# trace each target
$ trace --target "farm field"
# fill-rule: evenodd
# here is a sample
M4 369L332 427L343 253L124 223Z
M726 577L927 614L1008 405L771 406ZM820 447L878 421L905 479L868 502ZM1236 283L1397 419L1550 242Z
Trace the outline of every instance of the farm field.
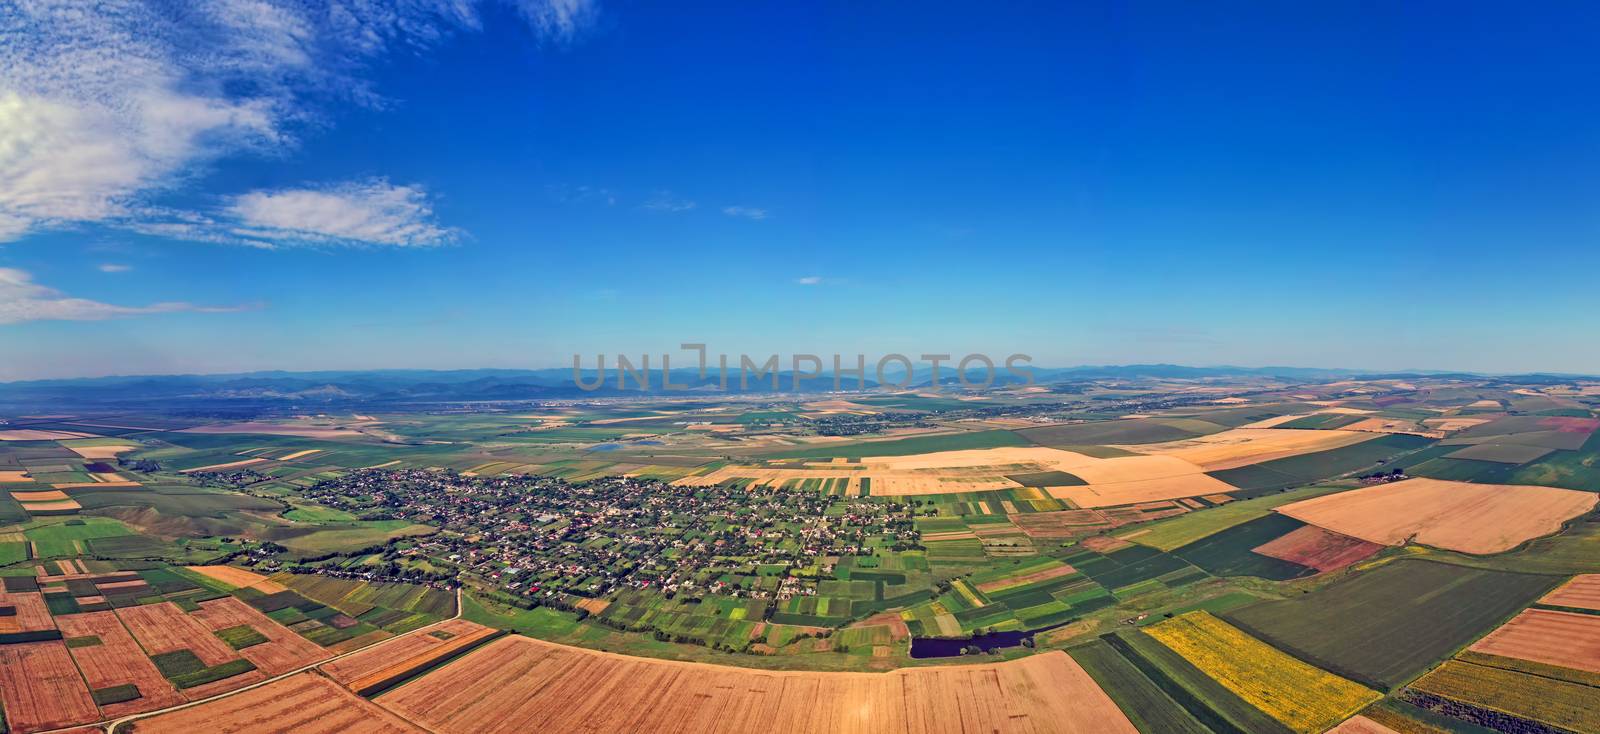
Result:
M156 709L181 703L185 700L149 659L125 627L111 610L61 616L55 619L63 635L69 640L76 638L86 643L93 637L93 644L68 643L67 647L92 690L110 689L117 686L134 685L138 697L122 702L101 705L101 714L108 717Z
M197 706L137 720L136 731L143 733L191 734L204 731L259 732L266 734L419 734L423 731L380 707L344 690L331 681L312 672L305 672L255 689Z
M1322 573L1339 570L1373 555L1382 549L1382 545L1342 535L1311 525L1306 525L1254 548L1255 553L1314 569Z
M1473 652L1532 661L1600 674L1600 615L1580 614L1541 609L1528 609L1471 646Z
M319 666L329 677L343 685L349 686L353 681L376 673L398 661L406 660L431 650L458 636L478 633L491 628L463 619L449 620L409 633L378 648L362 651Z
M95 720L97 708L64 642L58 640L0 644L0 704L4 705L6 721L13 731L28 732Z
M1577 576L1539 600L1543 604L1581 609L1600 610L1600 574L1583 574Z
M1236 428L1227 431L1191 439L1161 443L1119 446L1123 449L1140 453L1175 457L1196 465L1209 472L1221 471L1298 455L1330 450L1374 439L1372 434L1338 431Z
M1335 532L1384 545L1397 545L1410 541L1468 553L1489 554L1507 551L1528 540L1557 532L1565 522L1594 508L1600 499L1598 494L1534 486L1486 485L1428 479L1411 479L1310 499L1277 508L1277 512Z
M1225 732L1374 731L1469 725L1418 682L1444 662L1488 668L1518 684L1597 686L1590 613L1600 606L1600 514L1588 473L1600 449L1588 421L1600 412L1600 388L1549 399L1551 415L1507 415L1546 398L1452 378L1405 380L1085 383L1083 392L1009 389L963 395L740 396L432 406L425 410L245 419L0 416L21 428L100 437L0 442L0 482L0 509L0 647L59 645L98 720L226 693L309 664L315 674L138 723L138 731L193 727L212 711L220 724L318 730L258 691L277 691L355 731L478 731L509 709L528 727L810 731L1058 731ZM39 506L65 500L81 506L69 516ZM1476 482L1441 481L1433 474L1461 471ZM284 722L251 719L251 705ZM1552 482L1509 480L1539 472Z
M1558 580L1550 577L1489 571L1403 558L1289 599L1263 602L1222 613L1220 617L1256 637L1324 669L1383 691L1398 686L1497 625L1500 621L1546 593Z
M1562 730L1592 734L1600 731L1600 709L1594 706L1595 697L1600 691L1597 687L1505 669L1452 660L1412 684L1407 691L1407 700L1425 708L1449 712L1453 716L1475 723L1502 729L1528 729L1527 721L1558 727Z
M504 638L376 699L379 704L440 734L540 730L639 730L817 732L931 732L1041 730L1065 732L1136 732L1116 706L1072 659L1059 651L996 664L900 670L885 674L776 672L641 659L560 646L515 636Z
M1148 628L1147 633L1212 677L1238 696L1297 732L1320 732L1350 716L1382 696L1377 692L1311 666L1253 638L1205 612L1190 612Z

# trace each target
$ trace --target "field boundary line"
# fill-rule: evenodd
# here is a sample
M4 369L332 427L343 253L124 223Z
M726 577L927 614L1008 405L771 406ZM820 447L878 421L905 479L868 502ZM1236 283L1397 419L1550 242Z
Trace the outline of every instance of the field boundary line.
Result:
M455 615L405 634L392 637L367 646L336 655L239 688L201 699L160 709L124 716L119 718L79 724L42 731L35 734L55 734L90 727L96 727L113 734L124 724L212 702L246 692L308 671L312 671L321 666L404 638L411 634L460 618L463 612L462 601L462 588L456 588L457 610ZM409 722L421 729L432 732L432 730L415 722Z

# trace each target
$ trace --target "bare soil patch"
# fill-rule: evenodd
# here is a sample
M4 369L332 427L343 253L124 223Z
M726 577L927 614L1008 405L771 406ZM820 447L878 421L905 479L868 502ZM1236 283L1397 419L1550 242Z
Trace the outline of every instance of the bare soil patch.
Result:
M1478 484L1419 478L1321 496L1280 507L1277 512L1342 534L1385 545L1398 545L1412 541L1451 550L1482 555L1507 551L1528 540L1557 532L1563 523L1594 508L1600 496L1593 493L1538 486Z

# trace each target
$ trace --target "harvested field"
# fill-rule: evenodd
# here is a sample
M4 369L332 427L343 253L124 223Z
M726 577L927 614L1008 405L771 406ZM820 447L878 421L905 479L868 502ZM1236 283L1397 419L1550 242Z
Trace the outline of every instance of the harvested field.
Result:
M98 710L64 642L60 641L47 641L0 645L0 701L4 706L6 722L13 732L25 733L93 721L98 718Z
M1600 615L1582 614L1529 608L1470 647L1475 652L1533 661L1561 667L1600 673Z
M0 471L0 483L31 483L32 479L30 473L26 471L14 470Z
M1074 660L1057 651L997 664L903 669L887 673L780 672L638 658L567 647L513 635L497 641L377 700L382 705L441 734L540 731L851 732L1135 732L1125 716Z
M81 438L95 438L92 434L62 431L21 429L13 430L0 430L0 441L44 441Z
M7 592L0 586L0 606L15 606L15 616L0 617L0 632L17 632L56 629L56 625L41 594L37 592Z
M1329 731L1328 734L1401 734L1394 730L1362 715L1357 715L1347 720Z
M1339 533L1388 546L1416 542L1465 553L1488 554L1508 551L1528 540L1557 532L1566 521L1594 508L1600 496L1594 493L1526 485L1491 485L1418 478L1323 496L1280 507L1278 512Z
M214 632L245 624L267 638L268 642L249 646L236 652L270 677L328 657L331 654L316 644L276 623L254 608L232 596L199 603L200 609L191 615Z
M81 505L76 501L70 498L64 500L37 502L25 502L21 503L22 507L27 511L31 513L64 511L81 509Z
M188 566L187 569L236 588L252 588L267 594L271 594L284 591L288 588L266 577L248 570L226 565L208 565L206 566Z
M1600 574L1583 574L1575 577L1540 600L1544 604L1574 608L1600 610Z
M497 629L484 628L458 634L425 649L404 657L389 655L390 664L357 678L349 683L348 687L358 695L370 697L427 671L452 657L463 653L502 633Z
M291 461L297 459L306 457L314 454L323 452L323 449L309 449L295 452L280 458L279 461Z
M1373 555L1385 546L1332 532L1313 525L1307 525L1255 548L1255 553L1309 567L1324 572L1341 569Z
M1060 577L1072 575L1077 572L1070 566L1061 564L1020 576L1010 576L978 584L976 588L983 593L994 592Z
M1072 500L1088 508L1234 491L1234 487L1205 475L1200 468L1176 458L1160 456L1125 456L1106 459L1075 452L1042 447L1008 447L887 456L863 456L858 463L833 466L812 463L805 468L727 465L706 474L679 479L673 483L682 486L706 486L739 479L750 479L759 484L776 485L787 481L811 479L855 479L871 477L872 496L907 496L1020 488L1020 484L1008 477L1062 472L1083 480L1084 486L1051 487L1050 496Z
M210 629L195 618L185 613L172 602L120 608L115 612L150 656L181 650L191 650L206 666L214 666L239 658L238 654L213 634Z
M1108 553L1132 546L1131 542L1111 536L1092 536L1079 542L1082 547L1101 553Z
M342 684L349 685L352 681L372 674L390 665L395 661L409 658L443 644L447 640L433 634L437 632L444 633L450 638L489 629L476 623L460 619L453 619L408 633L404 638L387 643L383 646L325 664L320 668L330 677Z
M141 697L128 701L101 706L103 715L110 717L151 710L183 703L184 699L170 682L164 678L113 612L104 611L68 615L56 618L61 630L68 637L99 637L99 645L71 648L71 654L92 689L101 689L130 683L137 687Z
M183 470L180 472L185 474L199 472L216 471L240 468L266 462L267 459L257 458L243 460L192 468Z
M1320 732L1352 715L1381 697L1379 693L1302 662L1246 634L1205 612L1190 612L1150 627L1146 632L1243 699L1297 732Z
M138 447L130 445L108 445L104 446L68 446L69 449L86 459L109 459L116 458L119 454L131 451Z
M1434 438L1440 438L1444 436L1443 431L1429 429L1412 420L1375 417L1371 417L1340 427L1336 430L1384 433L1401 433L1419 435Z
M1240 428L1192 439L1155 444L1125 445L1116 447L1140 453L1174 457L1199 466L1206 471L1218 471L1303 454L1323 451L1359 443L1374 438L1372 434L1334 430L1257 429Z
M137 721L137 731L141 733L191 734L195 732L241 732L283 734L418 734L421 730L374 704L349 693L327 679L312 672L306 672L238 694L190 708L171 712Z
M19 502L25 503L34 502L45 502L67 500L71 498L64 492L54 489L42 491L14 491L10 493L13 499Z

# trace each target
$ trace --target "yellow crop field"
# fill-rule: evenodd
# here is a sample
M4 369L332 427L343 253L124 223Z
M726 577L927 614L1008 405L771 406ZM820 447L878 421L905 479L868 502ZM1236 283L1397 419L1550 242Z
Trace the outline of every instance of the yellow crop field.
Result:
M1595 707L1595 688L1582 684L1452 660L1411 685L1412 689L1471 705L1501 712L1578 732L1600 732L1600 710Z
M1382 696L1375 691L1302 662L1252 637L1205 612L1189 612L1149 628L1145 631L1247 702L1298 732L1320 732L1352 715Z

